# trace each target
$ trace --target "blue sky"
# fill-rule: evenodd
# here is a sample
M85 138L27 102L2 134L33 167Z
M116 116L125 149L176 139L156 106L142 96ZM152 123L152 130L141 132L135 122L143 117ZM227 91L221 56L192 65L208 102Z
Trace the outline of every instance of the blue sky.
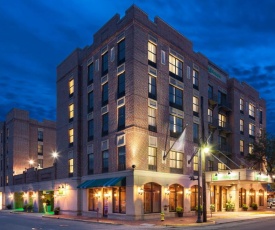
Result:
M275 0L169 0L96 0L2 0L0 6L0 26L1 30L0 43L0 102L1 106L0 115L0 120L4 120L7 113L14 107L28 110L33 118L40 120L47 119L56 120L56 66L70 54L77 47L82 48L92 43L93 34L113 16L117 13L124 17L125 11L134 3L149 15L151 21L157 15L186 37L193 42L194 51L202 53L227 72L230 76L246 82L260 92L260 96L266 100L267 108L267 130L275 135L275 12Z

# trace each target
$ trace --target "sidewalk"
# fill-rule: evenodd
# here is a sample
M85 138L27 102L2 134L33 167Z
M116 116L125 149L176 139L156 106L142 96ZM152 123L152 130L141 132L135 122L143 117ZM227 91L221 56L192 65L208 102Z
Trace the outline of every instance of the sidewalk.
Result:
M40 213L35 213L19 212L12 210L0 210L6 212L10 212L16 214L20 214L31 215L39 217L61 219L78 221L93 222L99 223L119 225L140 226L171 226L175 227L186 226L192 226L222 224L226 223L254 219L258 218L271 217L275 217L275 209L267 209L263 210L252 211L230 212L217 212L213 213L211 218L210 212L207 218L207 222L201 223L197 223L197 215L178 217L166 218L163 222L159 219L149 220L120 220L104 218L100 218L98 219L89 217L68 215L55 215Z

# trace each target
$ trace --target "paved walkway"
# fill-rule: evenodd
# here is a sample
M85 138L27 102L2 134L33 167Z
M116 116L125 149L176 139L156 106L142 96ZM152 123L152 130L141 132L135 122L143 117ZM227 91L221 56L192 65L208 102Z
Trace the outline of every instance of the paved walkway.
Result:
M1 210L4 211L8 211L16 214L20 213L20 214L40 216L44 218L51 218L73 220L77 221L94 222L111 224L120 225L145 226L187 226L191 226L215 224L220 224L239 221L259 218L268 217L275 217L275 209L265 209L265 210L233 212L216 212L212 214L212 216L208 214L207 222L203 223L197 223L197 215L178 217L167 218L163 221L154 219L155 220L137 220L133 221L125 220L118 220L106 218L99 218L98 220L95 218L79 216L67 215L51 215L40 213L29 213L19 212L8 210Z

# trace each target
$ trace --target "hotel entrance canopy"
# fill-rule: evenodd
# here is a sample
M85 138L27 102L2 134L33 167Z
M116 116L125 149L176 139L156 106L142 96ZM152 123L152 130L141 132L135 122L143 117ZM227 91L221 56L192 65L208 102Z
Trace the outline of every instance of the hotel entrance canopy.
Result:
M126 186L126 177L116 177L112 178L107 178L97 179L87 180L76 187L78 188L87 189L87 188L104 187L121 186Z

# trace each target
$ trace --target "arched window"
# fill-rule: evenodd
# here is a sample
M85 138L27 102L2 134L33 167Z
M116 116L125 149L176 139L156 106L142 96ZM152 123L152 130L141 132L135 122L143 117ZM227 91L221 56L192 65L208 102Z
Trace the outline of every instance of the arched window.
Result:
M264 206L264 192L261 188L259 191L259 206Z
M157 213L161 212L161 186L155 183L151 182L144 185L144 213Z
M246 203L246 189L242 188L240 188L239 191L239 208L242 208L244 203L245 205Z
M198 206L198 185L195 185L191 187L191 194L190 199L191 197L190 205L191 203L190 207L192 212L193 211L196 210L196 206ZM200 186L200 203L202 206L202 190Z
M169 197L169 211L173 212L176 211L176 207L183 207L183 186L182 186L178 184L174 184L168 187L170 192Z
M251 208L253 202L254 204L255 202L255 190L254 189L250 189L249 194L249 205Z

